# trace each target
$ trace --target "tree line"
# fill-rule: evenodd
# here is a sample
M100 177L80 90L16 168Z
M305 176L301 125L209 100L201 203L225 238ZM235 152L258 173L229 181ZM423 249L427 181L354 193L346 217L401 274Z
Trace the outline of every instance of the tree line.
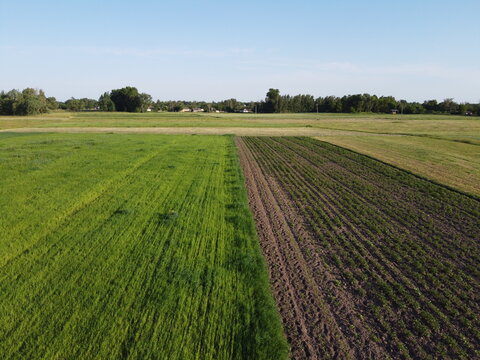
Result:
M6 92L4 91L0 92L0 115L33 115L45 113L51 110L54 110L58 108L58 103L54 97L46 97L45 93L41 90L31 88L27 88L22 91L14 90Z
M358 113L362 112L379 113L420 114L442 114L475 115L480 116L480 104L458 103L449 98L439 102L435 100L427 100L422 103L403 100L398 100L391 96L380 96L365 94L346 95L341 97L334 96L316 97L307 94L293 95L281 95L278 89L269 89L264 100L260 101L242 102L233 98L217 102L193 101L153 101L152 96L145 93L140 93L136 87L125 87L103 93L98 99L83 98L79 99L72 98L64 102L59 102L53 97L47 97L42 90L27 88L22 91L14 90L0 92L0 115L33 115L45 113L51 110L60 109L71 111L112 111L131 112L164 111L176 112L180 111L229 112L288 113Z
M346 95L342 97L330 96L314 98L312 95L280 95L279 89L271 89L267 92L265 101L260 102L256 104L260 112L273 113L287 112L298 113L320 112L329 113L358 113L362 112L381 113L387 113L394 112L404 114L459 114L480 115L480 104L460 103L456 103L450 98L439 102L436 100L429 100L422 103L416 102L408 102L405 100L398 100L391 96L383 96L379 97L375 95L365 94Z

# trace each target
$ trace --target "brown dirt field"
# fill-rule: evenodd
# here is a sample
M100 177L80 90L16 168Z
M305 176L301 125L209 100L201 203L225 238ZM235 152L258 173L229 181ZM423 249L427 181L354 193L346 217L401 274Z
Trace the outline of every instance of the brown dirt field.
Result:
M386 358L380 346L369 340L369 332L357 333L355 337L349 336L349 329L340 327L337 317L343 317L343 322L354 323L361 328L360 319L354 315L353 298L334 285L336 278L318 261L311 262L306 259L305 253L313 253L316 241L301 222L301 216L272 177L265 177L253 156L241 138L236 140L249 194L249 202L255 218L263 252L267 260L273 290L283 321L287 337L292 347L292 359L316 359L333 358L344 359L367 358ZM324 296L325 290L342 303L341 312L336 309L334 313Z
M476 215L480 209L478 201L425 182L402 172L347 151L337 150L309 139L278 138L236 138L252 211L254 215L263 252L267 260L272 288L294 359L378 359L401 358L426 359L449 358L473 358L478 341L477 322L473 314L479 314L476 301L478 245Z

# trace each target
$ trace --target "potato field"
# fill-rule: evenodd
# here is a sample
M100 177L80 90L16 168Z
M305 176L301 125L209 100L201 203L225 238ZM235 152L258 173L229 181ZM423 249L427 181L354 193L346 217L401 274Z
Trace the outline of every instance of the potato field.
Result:
M381 162L333 145L307 138L237 138L250 196L250 200L264 252L269 264L273 289L292 350L293 359L319 359L336 358L365 359L408 358L421 359L457 358L471 359L479 356L480 334L479 306L480 204L478 200L435 184Z

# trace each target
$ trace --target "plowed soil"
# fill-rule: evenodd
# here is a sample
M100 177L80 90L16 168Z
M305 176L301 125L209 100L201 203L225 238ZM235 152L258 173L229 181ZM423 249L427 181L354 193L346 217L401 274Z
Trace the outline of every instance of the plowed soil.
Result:
M268 264L271 284L290 344L292 359L305 359L472 358L479 355L478 306L479 275L475 265L480 257L478 241L480 202L358 154L310 139L294 138L237 138L236 141L262 248Z
M296 220L299 216L279 187L274 178L265 176L256 162L252 154L241 139L237 138L237 145L240 151L240 157L249 193L250 204L254 214L264 254L268 262L274 294L283 319L287 337L292 347L292 357L296 359L319 359L328 353L332 354L343 353L353 355L330 310L321 297L311 271L308 267L300 249L299 239L310 236Z

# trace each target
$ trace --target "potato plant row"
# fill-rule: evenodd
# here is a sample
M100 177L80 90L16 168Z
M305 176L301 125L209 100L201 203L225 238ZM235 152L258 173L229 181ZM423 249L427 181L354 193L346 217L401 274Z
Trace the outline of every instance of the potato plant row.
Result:
M351 352L360 351L362 341L368 346L370 342L381 348L385 356L391 357L435 359L440 358L472 358L480 356L480 274L478 268L480 261L480 247L478 235L480 231L480 200L422 179L412 174L351 151L309 138L259 138L248 137L244 140L267 177L272 177L302 217L298 220L309 233L297 239L306 263L311 265L313 275L319 279L323 276L315 268L327 269L338 289L334 292L319 288L336 317L336 321L350 342ZM305 239L309 236L314 240L314 247ZM348 304L341 302L350 299Z

